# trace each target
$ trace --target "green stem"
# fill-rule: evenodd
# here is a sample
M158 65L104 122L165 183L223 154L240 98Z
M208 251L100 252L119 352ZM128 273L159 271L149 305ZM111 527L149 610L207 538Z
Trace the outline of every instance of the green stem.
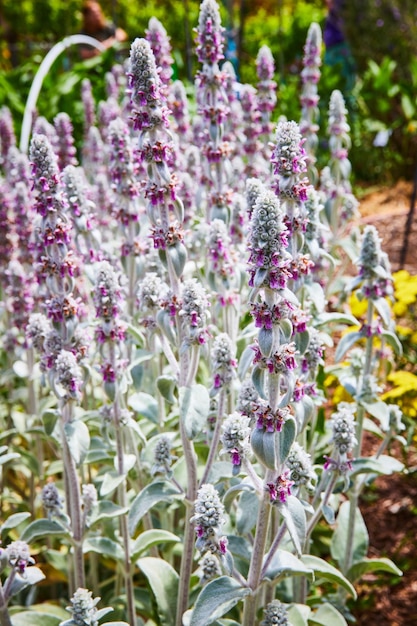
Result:
M307 528L304 548L304 552L309 550L308 549L309 538L317 523L321 517L324 506L326 505L333 492L334 485L335 485L338 477L338 473L334 471L332 477L328 483L326 489L320 504L309 521Z
M74 583L75 589L81 588L85 588L84 556L83 551L83 532L80 485L79 479L75 462L70 451L65 431L65 424L72 422L72 407L69 402L65 402L62 407L62 419L60 420L64 467L66 476L65 484L67 491L67 498L71 520L71 526L73 539L74 565Z
M350 497L350 504L346 548L342 572L346 574L353 562L353 551L354 547L353 542L356 518L356 512L358 505L361 488L363 484L356 479L353 491ZM373 336L372 334L366 339L365 354L365 360L362 379L362 384L358 392L358 397L360 397L361 393L369 379L372 367ZM356 436L357 442L354 449L354 457L357 458L361 455L363 435L363 428L365 413L365 408L361 405L357 408L356 419ZM367 317L366 321L369 327L372 326L374 307L372 300L368 300Z
M204 472L200 482L200 486L206 483L216 456L221 433L221 428L223 421L225 401L226 395L226 391L222 389L219 395L219 400L218 404L216 422L215 427L212 439L209 453Z
M3 587L0 581L0 625L3 626L13 626L12 623L10 616L8 611L7 602L5 598Z
M278 547L284 536L287 527L285 522L283 522L277 533L269 550L263 565L262 569L261 578L264 576L271 561Z
M254 626L256 617L257 599L257 593L261 581L262 563L266 545L271 507L269 493L265 490L262 499L260 503L256 527L256 531L251 560L248 575L248 585L253 593L245 598L242 626Z
M127 600L127 611L130 624L136 624L136 618L134 592L132 574L132 566L130 554L130 536L128 530L127 515L123 514L120 520L120 530L123 543L124 553L124 563L125 589ZM119 475L125 476L124 459L124 453L123 436L120 424L120 405L118 395L116 395L114 406L114 416L117 460L117 467ZM118 486L118 496L119 504L122 508L126 507L127 500L126 493L126 479Z
M185 502L186 506L186 520L184 534L184 542L183 553L181 562L176 621L176 626L182 626L182 617L188 607L190 579L192 571L194 546L195 541L194 524L190 521L191 517L191 513L190 509L194 504L197 494L197 467L193 445L187 437L182 421L180 423L180 430L184 455L186 463L188 481L187 482L187 490Z

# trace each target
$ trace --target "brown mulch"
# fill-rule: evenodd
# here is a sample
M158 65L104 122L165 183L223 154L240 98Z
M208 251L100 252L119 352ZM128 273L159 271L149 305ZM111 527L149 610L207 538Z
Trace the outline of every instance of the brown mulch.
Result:
M371 490L365 493L360 506L369 534L369 558L388 557L404 572L402 578L386 573L376 573L365 575L360 581L357 587L359 597L352 611L358 626L369 626L374 623L380 626L411 626L417 623L417 473L417 454L415 450L409 451L405 459L403 452L399 446L395 446L391 453L406 464L405 473L378 477ZM377 444L369 434L364 442L368 453L372 455Z
M414 212L408 235L407 253L404 265L400 268L400 260L406 232L407 219L410 209L413 186L411 182L400 180L394 187L381 187L363 196L360 200L360 210L363 223L373 224L377 228L382 241L382 247L389 254L392 270L405 269L412 274L417 273L417 206Z
M369 558L388 557L404 572L402 578L386 573L375 573L366 575L359 581L357 588L359 597L352 610L357 626L368 626L375 624L379 626L408 626L417 625L417 451L413 448L406 456L398 445L390 452L406 465L405 473L378 477L369 491L363 494L361 509L369 534ZM401 252L404 244L405 230L410 209L413 186L411 182L399 181L395 186L375 189L360 199L361 222L375 225L382 240L382 247L388 254L393 271L405 268L412 274L417 274L417 206L408 233L407 254L402 268L400 264ZM375 452L376 441L369 434L365 441L366 454Z

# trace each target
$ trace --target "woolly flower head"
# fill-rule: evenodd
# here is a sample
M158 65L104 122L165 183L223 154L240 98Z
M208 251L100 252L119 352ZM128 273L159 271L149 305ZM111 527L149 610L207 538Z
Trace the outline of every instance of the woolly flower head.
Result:
M151 474L154 475L158 473L165 474L169 476L173 473L171 469L172 463L179 458L171 454L172 444L168 436L162 435L158 440L155 446L154 453L154 464L151 469Z
M58 185L58 173L59 173L57 157L54 152L51 143L45 135L41 134L34 134L31 141L30 148L30 159L33 165L35 176L35 188L40 191L45 191L53 189Z
M354 418L355 404L340 403L336 412L332 414L331 418L332 434L332 440L340 455L341 459L345 460L348 453L351 452L357 441L355 434L355 425Z
M7 559L10 565L16 569L20 574L24 574L26 567L34 563L34 559L30 555L30 549L28 544L23 541L18 540L10 543L5 549Z
M160 95L160 81L154 56L149 42L145 39L136 38L131 46L130 59L130 70L131 76L132 98L136 103L142 106L156 103Z
M268 81L272 79L274 75L275 69L275 64L274 59L272 53L270 49L267 45L263 45L259 50L256 59L256 65L257 75L260 81Z
M199 566L197 573L199 573L200 577L200 584L203 585L211 580L220 576L222 572L221 568L220 563L216 555L212 554L211 552L207 552L198 562Z
M96 278L93 298L96 308L96 315L106 321L116 318L119 313L121 294L118 274L108 261L103 261L99 264Z
M200 532L208 535L212 534L215 530L219 530L225 521L224 514L224 507L221 501L218 493L214 486L210 483L201 486L198 491L194 509L194 515L192 519L200 528Z
M136 109L133 116L135 129L141 131L169 125L167 117L167 110L164 105L165 99L162 93L161 86L161 80L157 68L154 55L149 42L145 39L136 38L131 47L130 58L129 85L131 92L131 98Z
M63 505L63 501L54 482L49 482L43 487L42 494L42 502L43 506L46 511L48 518L50 519L54 516L60 517L62 514Z
M305 49L304 64L307 66L313 66L311 65L319 66L321 63L322 32L318 23L314 22L310 24L307 35Z
M330 98L328 115L329 133L333 135L342 135L349 132L350 128L346 120L347 112L345 101L342 94L339 90L333 90Z
M171 55L171 50L170 39L165 28L159 20L155 17L151 17L146 32L146 39L150 44L155 57L155 61L160 70L160 76L162 83L166 85L170 80L172 73L172 67L173 59Z
M264 614L264 618L260 626L273 626L277 625L284 626L289 626L290 623L287 611L284 605L283 606L279 600L274 600L269 603L265 609Z
M96 489L94 485L90 483L82 485L82 500L85 514L89 515L93 509L97 505L98 499L98 494Z
M139 286L137 295L141 313L155 311L160 308L161 299L167 296L169 287L163 282L156 272L147 272L141 280Z
M249 262L251 275L249 284L257 288L264 285L272 289L280 289L286 286L286 280L280 269L288 263L289 255L285 249L288 244L287 229L283 221L283 215L279 200L272 191L266 190L261 193L256 202L251 221L249 237L249 245L250 253Z
M215 338L211 352L211 362L214 375L214 380L213 385L215 390L225 387L230 385L234 377L237 363L234 357L234 347L232 341L227 333L222 333Z
M222 430L221 441L223 445L223 453L229 454L233 465L240 466L243 459L247 458L251 452L251 448L249 441L251 430L249 426L250 418L236 412L227 417L222 426Z
M381 249L381 239L379 238L377 229L373 225L369 225L365 228L362 239L359 261L360 276L365 279L374 277L381 265L382 254Z
M101 598L92 598L92 592L83 588L78 588L71 599L71 605L66 608L72 615L72 620L67 623L78 626L98 626L99 622L97 618L97 610L96 606L100 599Z
M55 363L56 379L58 383L62 386L67 393L68 397L72 399L78 399L80 395L80 390L83 384L82 372L77 362L76 357L72 352L63 349L58 355Z
M207 294L203 286L195 279L190 279L184 282L182 294L182 306L179 314L182 318L183 322L190 328L191 334L193 337L197 331L201 331L205 326L207 317L207 312L210 305ZM201 343L205 343L203 336L199 336Z
M259 399L259 395L252 381L251 377L247 377L242 383L238 394L237 407L239 411L243 414L247 416L251 416L257 403Z
M202 553L209 551L220 556L225 556L227 549L227 538L218 536L223 524L225 523L224 508L217 491L212 484L203 484L198 491L194 507L194 515L190 520L195 523L195 530L197 538L196 545L197 549Z
M197 32L197 53L198 59L202 64L212 65L218 63L223 57L223 33L224 29L221 25L221 21L219 7L215 0L203 0L200 6L199 18Z
M293 483L294 487L298 487L304 485L310 490L312 487L312 480L315 476L313 469L310 455L296 442L292 446L286 461L286 465L290 472L289 478Z
M273 155L272 162L274 165L274 173L285 177L305 172L307 168L306 161L306 155L305 151L302 147L304 140L301 135L299 125L293 121L284 121L278 123L276 131L276 144Z
M44 349L45 338L51 330L51 323L45 315L41 313L32 313L26 327L26 337L29 343L38 351L42 353Z
M249 216L251 216L253 212L256 202L262 192L266 190L265 186L259 179L255 178L250 178L246 180L246 198Z

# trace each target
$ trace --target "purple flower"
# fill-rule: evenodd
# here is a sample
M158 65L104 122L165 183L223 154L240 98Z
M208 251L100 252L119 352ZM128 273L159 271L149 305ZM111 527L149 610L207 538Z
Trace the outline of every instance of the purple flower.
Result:
M200 7L199 19L197 33L197 54L199 62L208 65L212 65L216 64L224 57L223 52L224 43L223 42L223 34L224 30L221 24L219 9L217 2L214 0L203 0Z
M76 150L74 143L73 132L73 126L70 118L67 113L61 111L54 119L54 125L56 132L56 140L55 149L58 159L58 164L61 171L68 165L77 165Z
M277 504L286 502L289 495L291 495L291 486L293 485L293 481L289 479L290 470L285 470L276 480L275 482L267 483L266 487L268 492L269 492L271 504Z

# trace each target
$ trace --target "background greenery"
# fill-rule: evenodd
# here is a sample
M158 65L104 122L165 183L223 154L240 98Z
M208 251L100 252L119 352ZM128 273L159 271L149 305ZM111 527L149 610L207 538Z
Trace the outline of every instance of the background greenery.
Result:
M350 155L353 166L353 181L363 183L392 182L400 177L411 178L415 167L417 126L416 98L417 88L417 6L414 0L350 0L346 3L344 14L347 35L357 67L357 80L353 96L349 104L353 143ZM128 42L116 55L113 50L98 59L81 63L76 48L71 48L57 60L45 82L38 102L39 112L50 120L61 110L67 111L74 121L76 138L80 138L81 121L80 84L85 75L91 79L97 101L105 97L103 77L115 60L122 60L128 56L130 40L144 36L150 17L155 16L162 22L170 37L175 61L174 77L190 82L198 68L194 50L194 30L198 19L200 0L156 0L145 2L137 0L102 0L102 5L107 16L128 32ZM276 62L276 78L278 85L278 105L275 113L296 120L300 117L299 94L303 49L309 24L314 20L323 27L326 14L325 2L321 0L224 0L220 3L223 23L236 42L239 61L239 80L256 84L255 58L261 45L266 44L271 48ZM0 105L7 105L12 111L18 134L30 85L42 59L53 44L70 34L79 32L81 25L81 0L0 0ZM322 129L322 141L326 142L325 127L330 92L337 87L343 91L344 83L339 67L323 65L320 86ZM377 132L386 130L389 134L388 145L381 147L373 146Z

